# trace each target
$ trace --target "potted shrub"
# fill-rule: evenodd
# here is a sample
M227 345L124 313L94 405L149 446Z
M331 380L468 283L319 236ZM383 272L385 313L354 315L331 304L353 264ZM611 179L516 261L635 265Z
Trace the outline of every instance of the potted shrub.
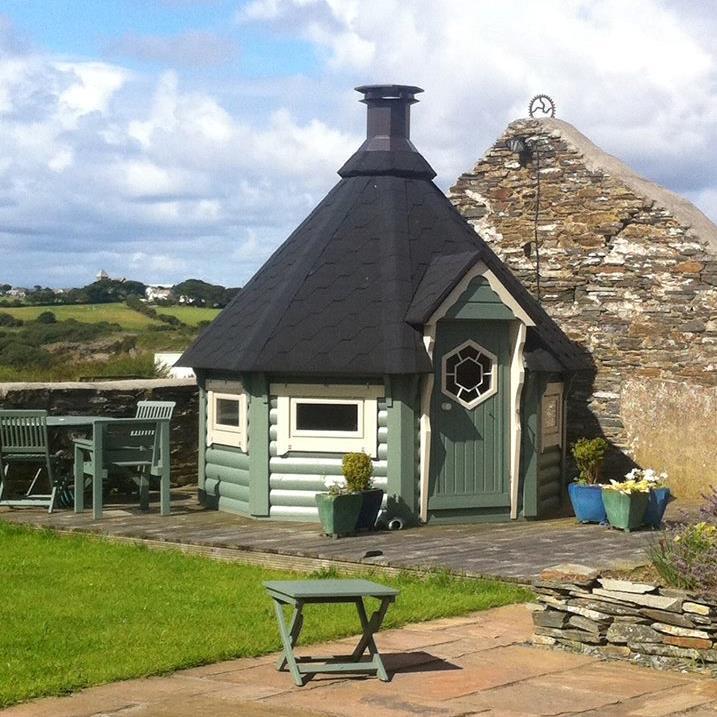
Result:
M603 500L608 520L611 526L628 532L642 527L650 495L650 484L644 480L626 480L622 482L611 480L609 485L603 486Z
M352 493L348 491L345 479L338 476L331 476L324 481L329 492L316 494L315 498L323 533L336 538L342 535L352 534L355 530L358 518L362 505L362 497L360 493Z
M355 528L357 531L372 530L375 526L378 515L380 511L383 498L383 490L373 488L373 463L370 456L362 452L346 453L342 460L342 469L348 492L360 494L362 499L361 507Z
M599 437L591 439L580 437L572 446L571 453L580 473L568 487L568 492L577 521L583 523L604 523L607 519L603 502L602 490L599 484L600 472L608 445L605 439Z
M652 528L658 529L661 526L667 505L674 499L669 488L666 484L668 477L667 473L663 472L659 474L651 468L645 469L634 468L626 474L625 480L646 481L649 485L649 495L647 508L644 517L644 524Z

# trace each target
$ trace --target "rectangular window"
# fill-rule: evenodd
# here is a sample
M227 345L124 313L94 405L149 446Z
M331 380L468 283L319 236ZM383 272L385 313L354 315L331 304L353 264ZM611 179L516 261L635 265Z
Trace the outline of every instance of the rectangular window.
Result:
M382 385L314 384L284 384L271 384L270 393L276 397L276 449L279 456L292 451L330 453L342 453L354 451L363 451L376 458L378 422L378 398L384 395L384 389Z
M554 446L562 446L563 436L563 387L561 383L549 383L547 386L541 402L541 447L543 451L547 448Z
M207 393L207 445L217 444L238 447L245 451L247 446L246 423L247 399L240 386L232 385L231 390L238 393L217 392L210 389Z
M292 399L291 403L292 411L292 435L319 435L330 434L334 436L359 437L363 435L362 417L363 401L338 401L327 399Z

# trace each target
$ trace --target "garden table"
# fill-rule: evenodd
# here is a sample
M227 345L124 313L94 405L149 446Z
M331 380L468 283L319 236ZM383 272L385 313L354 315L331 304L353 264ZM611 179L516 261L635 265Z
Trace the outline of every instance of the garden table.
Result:
M92 427L95 421L100 420L109 420L108 417L83 415L73 415L57 416L51 415L47 417L47 426L53 428L69 428Z
M315 580L281 581L267 581L264 585L273 601L283 647L283 656L277 661L277 670L281 671L287 666L297 686L304 686L304 675L319 673L348 673L361 672L374 673L381 681L388 681L388 677L373 636L379 630L389 606L400 592L396 589L363 579L320 579ZM303 607L307 604L324 604L329 603L352 603L356 606L363 633L351 656L325 659L295 656L293 650L303 625ZM366 596L381 600L380 606L369 619L363 601ZM294 608L291 623L287 625L283 609L283 605L290 605ZM362 657L367 648L371 657L371 661L362 661Z

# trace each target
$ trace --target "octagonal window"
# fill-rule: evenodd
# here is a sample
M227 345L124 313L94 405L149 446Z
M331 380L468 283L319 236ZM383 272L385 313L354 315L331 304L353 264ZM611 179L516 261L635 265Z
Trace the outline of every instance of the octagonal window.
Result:
M473 341L467 341L443 356L443 393L449 396L465 407L470 409L476 406L484 400L496 393L497 369L496 356Z

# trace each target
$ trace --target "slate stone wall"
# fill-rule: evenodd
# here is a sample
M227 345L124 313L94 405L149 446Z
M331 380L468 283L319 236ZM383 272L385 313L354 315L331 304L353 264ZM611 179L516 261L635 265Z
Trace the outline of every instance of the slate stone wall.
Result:
M462 175L450 192L452 202L535 296L535 248L525 246L533 240L536 227L536 174L539 165L540 195L537 234L540 250L542 303L563 329L591 355L596 370L579 376L570 395L568 432L570 441L581 435L605 435L618 450L612 455L617 463L622 452L656 468L680 472L680 462L663 462L669 446L637 454L638 445L650 443L640 427L655 406L648 398L660 387L663 401L687 395L697 410L712 411L717 383L717 250L676 218L672 211L647 198L651 185L641 194L599 166L603 153L579 148L552 122L522 120L514 122L472 170ZM666 432L672 444L717 443L714 412L692 417L689 433L680 423L681 406L676 403L673 410L661 410L662 417L671 420ZM526 137L538 155L520 158L505 147L508 137ZM684 480L704 485L709 478L717 480L714 461L707 476L694 465ZM624 459L616 469L626 467Z
M564 647L582 652L638 662L655 667L673 667L681 669L700 669L717 676L717 595L699 595L649 584L600 577L597 572L578 565L562 565L543 571L533 585L540 607L533 614L535 644Z
M130 417L135 415L137 400L160 400L175 401L176 405L171 425L171 477L173 485L185 485L197 482L198 390L194 380L172 380L158 379L85 383L79 382L57 383L0 383L0 407L7 409L44 409L55 415L100 415L114 417ZM70 431L57 430L50 440L70 448Z

